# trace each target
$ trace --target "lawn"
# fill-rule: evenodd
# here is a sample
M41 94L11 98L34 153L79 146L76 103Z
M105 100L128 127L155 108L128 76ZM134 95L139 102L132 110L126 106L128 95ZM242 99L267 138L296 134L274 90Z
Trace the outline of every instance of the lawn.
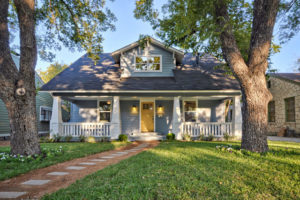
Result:
M255 153L251 153L235 150L231 153L226 151L221 151L216 148L217 145L226 144L232 144L233 149L239 149L239 143L205 142L163 142L155 148L139 154L110 167L104 169L88 176L76 182L66 189L62 189L48 196L43 196L43 200L52 199L168 199L276 199L300 199L300 145L295 143L273 142L269 142L271 151L263 155Z
M111 142L113 143L105 142L102 143L46 143L42 143L40 148L55 149L60 149L61 146L64 154L43 158L45 159L39 160L35 160L28 162L6 162L0 161L0 180L4 180L13 177L27 172L31 170L46 167L58 163L93 154L113 149L128 144L124 142ZM7 147L0 147L0 152L9 152L11 148Z

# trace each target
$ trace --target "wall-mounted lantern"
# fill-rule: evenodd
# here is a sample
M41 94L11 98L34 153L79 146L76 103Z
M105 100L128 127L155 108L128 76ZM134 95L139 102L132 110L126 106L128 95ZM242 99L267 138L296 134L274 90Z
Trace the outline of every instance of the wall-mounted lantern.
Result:
M132 105L131 110L131 114L138 114L138 109L136 105Z
M164 114L164 107L162 105L158 105L157 110L157 112L156 112L159 117L162 117Z

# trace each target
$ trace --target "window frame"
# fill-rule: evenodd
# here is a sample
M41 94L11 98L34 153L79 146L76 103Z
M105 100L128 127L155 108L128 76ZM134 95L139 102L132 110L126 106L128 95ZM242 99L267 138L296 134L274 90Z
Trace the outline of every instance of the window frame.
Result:
M274 99L272 102L271 100L268 104L268 123L272 123L276 122L276 105ZM274 112L271 113L274 113L274 121L271 121L271 119L270 112L271 114L269 107L270 103L274 103Z
M285 111L285 122L296 122L296 108L295 97L289 97L284 99ZM294 114L293 120L289 120L288 117L289 116L288 112L289 112L287 107L288 103L287 101L290 100L293 99L294 102L293 107L293 116Z
M107 123L111 123L112 113L112 107L113 101L110 99L106 99L108 100L97 100L97 120L98 122ZM100 111L100 102L108 102L109 100L111 104L110 109L110 111ZM101 113L110 113L110 116L109 121L107 121L101 120L100 115L101 117Z
M52 113L52 108L47 106L40 106L39 119L40 122L50 122L51 121ZM47 112L51 111L49 112L51 112L50 116L48 113L49 119L45 119L46 117L46 116L45 114L45 118L42 119L41 115L42 117L42 109L46 111Z
M134 72L162 72L162 55L158 55L153 54L149 55L134 55ZM136 67L137 63L136 62L136 57L147 57L147 67L149 63L148 61L148 57L160 57L160 70L137 70ZM159 63L155 63L153 64L157 64Z
M194 99L183 99L182 102L182 107L183 119L184 123L197 123L199 121L198 118L198 100ZM186 121L185 116L185 112L195 112L195 116L196 118L195 122L192 122ZM195 111L185 111L185 108L184 103L187 102L192 102L190 101L195 102Z

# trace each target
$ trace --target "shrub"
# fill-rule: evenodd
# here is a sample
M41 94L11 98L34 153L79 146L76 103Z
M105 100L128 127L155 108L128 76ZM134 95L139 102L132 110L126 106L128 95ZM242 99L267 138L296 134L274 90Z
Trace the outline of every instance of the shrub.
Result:
M226 140L224 141L229 141L231 138L231 136L227 133L226 132L223 136L223 138Z
M66 141L64 142L69 142L74 138L70 135L66 135L68 136L65 136L64 140Z
M175 134L173 133L168 133L166 137L167 140L174 140L175 138Z
M124 134L120 134L119 137L119 141L127 141L128 140L128 136Z
M191 136L189 134L185 133L183 136L183 140L187 141L191 141Z
M214 137L213 135L209 135L208 137L205 137L205 141L213 141Z
M85 142L86 138L84 135L80 135L79 138L80 143L81 142Z
M206 140L205 139L205 138L204 134L200 134L199 136L199 140L202 141Z
M62 138L63 137L57 134L56 134L54 135L53 136L53 141L56 142L60 142Z
M90 143L96 143L96 140L94 136L90 136L88 137L87 137L86 141Z

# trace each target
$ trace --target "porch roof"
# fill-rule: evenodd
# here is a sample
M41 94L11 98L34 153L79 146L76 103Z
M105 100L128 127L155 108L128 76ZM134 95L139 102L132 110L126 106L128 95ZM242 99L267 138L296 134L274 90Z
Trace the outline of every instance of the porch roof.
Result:
M225 75L223 70L213 68L220 63L217 59L211 56L207 55L200 57L198 64L196 64L196 58L191 54L186 54L184 57L182 66L178 67L174 71L174 77L138 77L120 78L120 69L119 65L115 63L111 53L104 53L100 55L100 59L96 65L94 63L91 59L84 55L59 74L41 88L42 91L60 92L67 91L88 91L134 91L161 90L176 91L191 90L195 91L216 90L240 90L238 82L234 79L230 78Z

